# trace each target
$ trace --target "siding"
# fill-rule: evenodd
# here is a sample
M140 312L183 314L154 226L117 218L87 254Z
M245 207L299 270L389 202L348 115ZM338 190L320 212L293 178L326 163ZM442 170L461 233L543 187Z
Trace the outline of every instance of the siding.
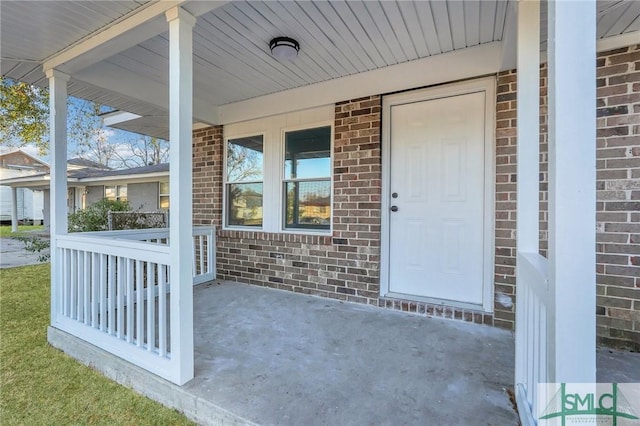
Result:
M158 182L147 182L145 183L136 183L127 185L127 199L132 210L149 211L158 211L159 192Z
M87 186L86 189L86 205L87 207L103 199L104 197L104 186Z

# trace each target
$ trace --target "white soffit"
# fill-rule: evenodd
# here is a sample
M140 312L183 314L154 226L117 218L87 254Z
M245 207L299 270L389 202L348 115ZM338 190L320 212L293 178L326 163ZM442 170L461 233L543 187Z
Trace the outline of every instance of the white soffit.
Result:
M51 56L64 50L92 34L96 33L135 12L148 6L149 1L89 1L85 2L63 1L14 1L2 0L0 4L0 32L2 63L1 68L2 74L22 81L26 78L37 80L43 76L42 63Z
M507 67L513 46L512 10L517 1L482 0L380 1L376 0L328 1L208 2L177 0L187 11L199 16L194 31L194 115L196 120L208 123L225 123L329 103L350 98L432 84L491 73ZM130 27L130 38L110 34L136 19L141 20L153 10L167 6L170 2L118 1L19 1L1 0L0 5L1 75L46 86L42 70L45 61L51 64L75 50L91 47L92 38L98 48L74 64L80 66L101 59L90 67L92 76L73 71L68 94L143 116L130 122L136 129L157 135L167 129L152 129L156 125L165 126L167 105L168 36L154 25L151 38L146 40ZM640 28L640 0L598 0L598 23L599 51L636 43ZM278 36L291 36L301 44L300 54L294 61L278 62L269 53L269 39ZM476 59L470 65L463 57ZM109 44L112 36L117 43ZM127 121L118 125L128 127ZM496 51L499 64L496 69Z

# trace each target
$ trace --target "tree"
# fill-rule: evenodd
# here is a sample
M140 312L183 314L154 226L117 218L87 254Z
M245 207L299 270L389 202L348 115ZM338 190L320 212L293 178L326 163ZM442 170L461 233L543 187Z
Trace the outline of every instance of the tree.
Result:
M112 143L109 138L114 134L113 130L104 128L100 114L106 110L104 106L90 101L69 97L67 105L68 111L67 127L68 133L68 154L88 159L108 167L129 167L146 164L164 162L168 157L168 147L154 138L142 138L143 143L138 142L132 143L130 147ZM49 148L49 127L48 90L5 78L0 78L0 146L21 147L35 144L41 155L45 155Z
M0 144L4 146L16 146L20 147L31 144L35 145L43 155L47 153L49 146L49 92L47 88L43 88L12 80L4 77L0 77ZM81 154L85 152L95 150L92 144L104 141L99 137L102 129L102 123L99 115L103 109L101 105L85 100L69 97L67 105L68 113L67 126L70 151ZM97 151L105 151L99 147Z
M34 86L0 77L0 144L4 146L23 146L29 144L35 145L42 155L47 152L49 143L49 115L48 104L49 94L47 89Z
M124 146L121 145L116 152L116 156L125 168L137 167L161 164L169 161L169 145L167 141L155 137L147 136L142 136L136 139L132 139Z
M76 99L74 102L70 102L68 106L70 120L68 120L68 139L74 142L74 146L71 151L79 157L89 159L104 166L111 167L116 164L113 164L117 157L116 146L109 142L110 131L103 128L101 118L98 116L102 113L103 107L96 103L89 101Z

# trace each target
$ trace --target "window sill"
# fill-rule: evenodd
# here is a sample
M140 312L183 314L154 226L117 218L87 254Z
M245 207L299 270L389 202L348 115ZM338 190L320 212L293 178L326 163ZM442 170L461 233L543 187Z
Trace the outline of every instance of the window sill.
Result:
M299 230L291 230L276 232L266 232L261 230L242 228L223 228L216 233L219 238L226 238L248 240L290 242L317 245L333 245L333 237L331 233L326 231L311 231L305 230L302 232Z

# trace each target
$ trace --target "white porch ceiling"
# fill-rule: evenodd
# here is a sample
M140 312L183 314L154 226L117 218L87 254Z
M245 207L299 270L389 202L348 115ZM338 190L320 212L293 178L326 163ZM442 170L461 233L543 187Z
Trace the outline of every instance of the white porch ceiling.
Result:
M268 1L197 2L176 0L186 9L199 16L194 31L194 115L196 120L215 123L218 107L310 85L494 42L513 43L512 0L461 1L457 0L407 1ZM135 1L4 1L0 2L1 75L30 83L47 85L41 65L91 37L158 6L157 2ZM168 38L166 26L157 31L159 23L164 17L160 14L146 40L140 34L130 35L136 42L117 50L112 45L106 56L83 67L64 62L57 68L72 75L69 94L142 115L141 119L119 124L123 128L167 138L168 80ZM628 0L600 0L598 4L598 37L605 38L640 30L640 2ZM268 42L277 35L296 38L301 47L299 56L291 62L279 62L270 55Z

